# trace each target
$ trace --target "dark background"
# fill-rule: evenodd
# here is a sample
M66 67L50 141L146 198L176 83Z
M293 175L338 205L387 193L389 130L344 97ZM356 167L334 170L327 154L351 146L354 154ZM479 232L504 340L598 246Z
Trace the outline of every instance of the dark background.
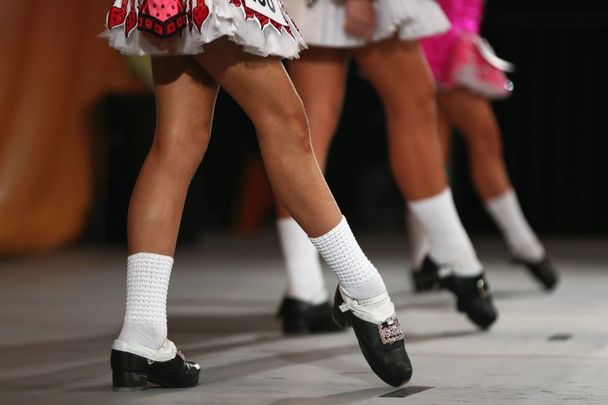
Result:
M604 51L608 50L608 16L606 2L509 1L489 1L482 33L491 43L499 56L514 63L518 69L511 77L516 86L514 95L508 100L495 103L495 108L503 133L504 151L509 172L526 214L534 228L542 234L584 236L608 234L608 199L604 191L607 171L605 155L606 148L605 99L608 89ZM404 205L391 176L387 161L383 110L374 92L352 65L342 123L334 142L327 173L327 179L344 213L355 228L372 231L402 232ZM208 153L191 187L182 227L182 242L195 240L206 229L229 229L233 223L245 165L258 155L253 129L240 109L223 94L217 105L212 138ZM100 159L107 169L99 178L100 191L87 235L109 241L123 241L126 209L132 184L150 141L152 132L153 101L151 95L119 95L111 95L103 101L101 109L105 127L99 139L104 146ZM493 232L494 228L470 186L465 145L456 136L449 171L457 205L466 227L473 232ZM274 213L269 211L264 224L271 226Z

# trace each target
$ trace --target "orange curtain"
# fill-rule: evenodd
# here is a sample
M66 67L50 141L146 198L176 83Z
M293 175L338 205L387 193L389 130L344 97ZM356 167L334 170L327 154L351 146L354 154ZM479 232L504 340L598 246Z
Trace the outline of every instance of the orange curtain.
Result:
M104 17L111 0L3 0L0 18L0 255L33 253L60 246L78 237L86 221L92 197L93 133L91 111L100 96L109 91L131 89L137 86L128 73L121 58L96 36L103 28Z

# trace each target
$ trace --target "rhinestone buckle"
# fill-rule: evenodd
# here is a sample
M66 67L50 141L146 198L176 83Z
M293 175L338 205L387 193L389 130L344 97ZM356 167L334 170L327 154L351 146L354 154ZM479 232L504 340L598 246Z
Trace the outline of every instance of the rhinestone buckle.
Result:
M400 340L404 339L405 336L400 327L400 323L396 317L392 317L384 322L377 325L379 332L382 344L388 345L396 342Z

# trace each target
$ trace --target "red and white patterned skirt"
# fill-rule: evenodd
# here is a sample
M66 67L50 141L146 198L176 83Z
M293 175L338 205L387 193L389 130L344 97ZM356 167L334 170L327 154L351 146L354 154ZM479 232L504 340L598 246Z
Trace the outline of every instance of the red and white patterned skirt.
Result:
M270 55L288 58L296 58L301 50L307 48L296 27L285 11L280 0L115 0L106 18L106 30L99 36L108 40L110 46L128 55L192 55L202 53L204 45L224 36L243 47L246 52L264 56Z

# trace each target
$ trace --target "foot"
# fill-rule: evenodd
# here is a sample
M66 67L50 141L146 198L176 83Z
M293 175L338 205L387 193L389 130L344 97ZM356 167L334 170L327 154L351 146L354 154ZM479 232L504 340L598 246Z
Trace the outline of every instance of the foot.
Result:
M178 351L173 342L166 340L160 349L156 351L143 347L116 340L111 353L111 366L113 374L113 388L117 391L126 391L143 390L150 382L167 388L183 388L196 386L199 382L200 366L193 362L186 361L182 353Z
M532 261L515 257L513 261L518 264L525 266L533 277L535 279L548 291L554 290L559 281L559 276L555 267L551 260L545 255L540 261Z
M288 335L299 335L329 333L342 331L346 328L337 324L332 317L332 307L328 301L316 305L297 299L285 297L282 302L277 316L282 320L282 324L283 332Z
M432 274L434 274L436 281L440 287L449 291L455 295L457 301L456 305L459 312L465 313L470 320L479 327L483 329L488 329L496 320L498 316L496 308L494 306L487 281L484 274L468 277L451 274L446 277L441 277L439 273L439 267L428 255L423 262L422 270L430 280Z
M412 367L404 345L404 336L395 312L394 306L386 292L374 298L362 301L353 300L341 291L339 286L335 295L333 314L335 321L344 327L352 326L363 354L368 363L377 376L389 385L399 386L408 382L412 375Z

